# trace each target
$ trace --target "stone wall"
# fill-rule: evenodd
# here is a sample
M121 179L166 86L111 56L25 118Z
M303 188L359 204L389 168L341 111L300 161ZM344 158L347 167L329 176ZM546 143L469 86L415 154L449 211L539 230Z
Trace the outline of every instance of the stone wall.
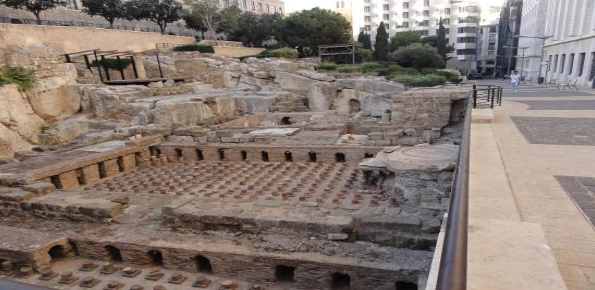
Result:
M108 50L133 51L137 52L155 49L157 43L190 44L195 42L195 38L164 35L157 33L141 32L82 27L45 26L12 24L0 24L0 50L14 45L23 46L50 45L67 52L75 52L95 49Z

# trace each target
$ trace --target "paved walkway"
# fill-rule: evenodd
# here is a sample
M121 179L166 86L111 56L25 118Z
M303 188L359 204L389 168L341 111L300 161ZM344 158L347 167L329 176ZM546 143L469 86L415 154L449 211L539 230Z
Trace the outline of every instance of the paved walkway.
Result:
M564 285L560 285L560 273L567 290L595 290L595 91L559 91L554 88L542 88L536 85L523 85L518 93L511 92L506 83L501 83L506 86L503 106L494 110L494 120L487 124L472 124L472 143L470 213L470 289L506 289L501 284L502 279L510 280L509 289L564 289Z

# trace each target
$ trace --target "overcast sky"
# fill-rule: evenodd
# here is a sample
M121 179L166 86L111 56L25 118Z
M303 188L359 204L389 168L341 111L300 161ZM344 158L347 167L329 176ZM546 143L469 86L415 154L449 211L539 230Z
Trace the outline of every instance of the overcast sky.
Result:
M334 2L331 0L284 0L287 13L298 10L309 9L315 7L327 8ZM496 5L505 1L503 0L476 0L483 5Z

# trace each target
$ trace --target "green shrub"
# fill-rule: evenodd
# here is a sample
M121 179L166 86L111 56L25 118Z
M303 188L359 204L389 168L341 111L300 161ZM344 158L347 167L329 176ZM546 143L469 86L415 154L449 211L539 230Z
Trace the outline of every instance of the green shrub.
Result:
M7 84L16 84L23 90L27 90L33 86L35 72L33 70L29 70L22 67L0 66L0 86Z
M444 77L434 74L429 74L425 75L398 75L392 78L392 81L400 83L408 87L431 87L441 85L443 85L446 81Z
M434 74L443 75L444 71L438 72L437 69L433 68L424 68L421 70L421 74L425 74L423 75L430 74ZM449 76L451 74L447 72L446 72Z
M286 58L295 59L299 58L299 53L296 49L286 48L282 48L278 49L272 50L267 50L260 54L263 55L269 55L266 57L281 57Z
M398 75L419 75L418 71L412 68L408 68L402 67L396 64L392 64L388 66L388 72L387 77L391 78Z
M367 62L373 60L374 56L373 55L373 50L369 49L360 49L357 51L357 55L362 61Z
M316 68L317 70L322 71L333 71L337 70L337 64L330 62L321 62Z
M213 47L214 46L209 45L191 44L187 44L189 45L184 45L178 46L173 48L173 51L198 51L202 53L214 53L215 51Z
M105 62L105 66L110 69L114 69L118 70L119 68L117 59L111 58L107 58L103 60L99 60L99 64L103 67ZM131 60L127 58L123 58L119 60L123 70L124 69L126 68L131 64ZM93 61L90 66L97 67L97 61Z
M338 67L337 71L341 73L362 73L363 71L361 67L357 65L342 65Z

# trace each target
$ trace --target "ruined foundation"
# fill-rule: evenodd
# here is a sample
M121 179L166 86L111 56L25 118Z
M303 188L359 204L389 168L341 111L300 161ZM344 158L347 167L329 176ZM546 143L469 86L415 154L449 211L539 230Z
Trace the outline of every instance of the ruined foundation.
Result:
M170 74L185 74L200 68L194 83L111 87L94 84L76 84L80 109L54 123L54 129L41 135L31 151L19 151L0 165L0 277L61 289L85 288L98 289L173 289L424 289L443 215L447 210L469 88L447 87L405 91L401 85L377 78L319 74L306 63L249 59L245 62L191 54L171 53ZM151 75L151 59L146 59L147 73Z

